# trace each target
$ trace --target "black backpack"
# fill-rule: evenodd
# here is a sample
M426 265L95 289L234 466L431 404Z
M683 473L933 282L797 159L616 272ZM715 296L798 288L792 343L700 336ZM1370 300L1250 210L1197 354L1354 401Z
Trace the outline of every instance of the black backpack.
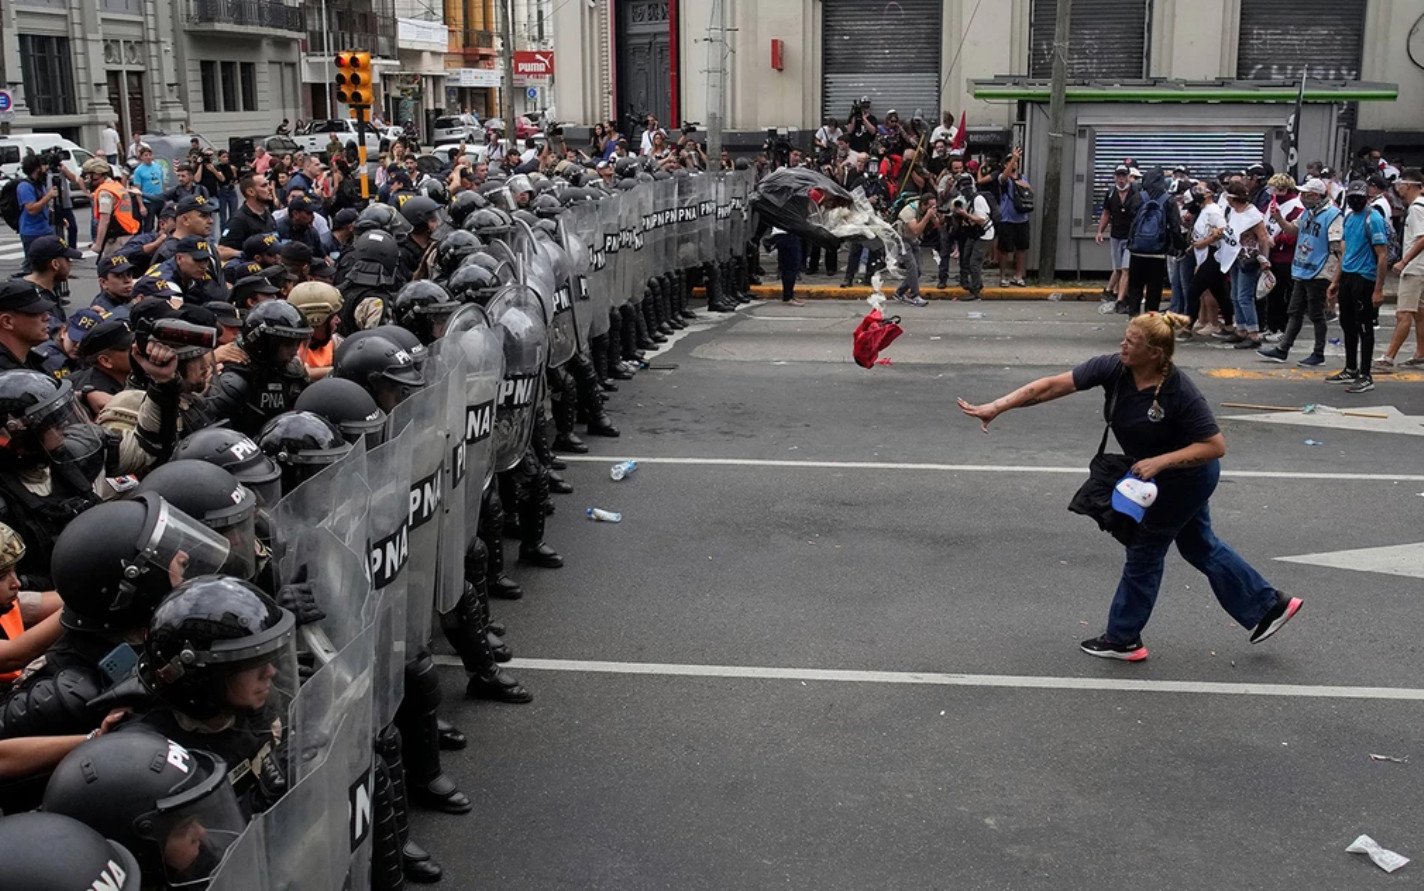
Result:
M1026 215L1032 213L1035 208L1035 199L1033 191L1019 188L1013 180L1005 180L1013 206L1018 213Z
M0 216L9 227L18 232L20 227L20 221L22 209L18 197L18 186L21 180L17 177L6 182L0 192Z

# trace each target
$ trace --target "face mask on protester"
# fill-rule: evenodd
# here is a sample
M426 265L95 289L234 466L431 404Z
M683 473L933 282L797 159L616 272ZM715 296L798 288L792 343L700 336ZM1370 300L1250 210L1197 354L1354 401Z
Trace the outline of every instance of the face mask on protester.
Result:
M1368 203L1368 197L1361 195L1352 195L1347 197L1346 202L1349 208L1355 212L1362 212L1366 207Z

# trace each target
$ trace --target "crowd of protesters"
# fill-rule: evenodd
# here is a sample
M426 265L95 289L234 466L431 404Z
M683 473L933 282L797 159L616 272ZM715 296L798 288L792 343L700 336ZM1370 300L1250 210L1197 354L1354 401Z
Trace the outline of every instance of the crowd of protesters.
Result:
M1374 389L1374 375L1391 373L1397 366L1424 367L1424 328L1421 324L1420 297L1424 287L1424 177L1417 168L1396 169L1377 157L1365 156L1345 182L1318 160L1307 165L1302 183L1264 163L1195 178L1188 169L1138 171L1130 159L1115 169L1114 182L1103 198L1096 240L1109 246L1114 272L1104 292L1105 309L1132 315L1159 310L1167 291L1170 310L1192 318L1192 327L1177 334L1178 341L1205 341L1256 352L1265 362L1286 363L1308 320L1313 341L1297 365L1310 368L1324 365L1330 321L1338 321L1346 366L1326 379L1358 394ZM1388 274L1400 274L1395 322L1382 353L1372 360ZM1412 339L1412 354L1399 355Z

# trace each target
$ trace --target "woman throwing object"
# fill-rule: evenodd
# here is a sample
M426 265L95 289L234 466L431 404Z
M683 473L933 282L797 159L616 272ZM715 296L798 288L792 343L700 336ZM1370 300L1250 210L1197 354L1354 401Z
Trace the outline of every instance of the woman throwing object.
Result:
M1082 642L1081 649L1090 655L1129 661L1143 661L1149 654L1140 637L1159 592L1166 552L1174 541L1183 558L1206 576L1221 606L1242 626L1251 630L1250 641L1257 644L1275 633L1300 610L1302 600L1275 590L1254 568L1212 532L1208 501L1218 482L1225 441L1207 403L1193 382L1172 363L1175 330L1187 328L1191 321L1182 315L1147 313L1131 320L1116 355L1094 357L1068 372L1042 378L992 402L977 406L958 399L962 413L979 420L985 433L992 420L1009 409L1035 405L1101 385L1110 397L1117 389L1109 424L1119 444L1133 460L1132 476L1155 483L1159 492L1126 550L1125 561L1104 635Z

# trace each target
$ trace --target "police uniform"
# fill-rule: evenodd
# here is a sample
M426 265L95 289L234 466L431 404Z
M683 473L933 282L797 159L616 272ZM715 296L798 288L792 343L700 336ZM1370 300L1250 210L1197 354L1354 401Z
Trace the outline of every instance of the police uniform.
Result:
M21 278L0 283L0 312L12 312L35 314L53 311L56 304L32 283ZM0 371L23 369L45 372L44 358L33 349L23 356L15 356L5 344L0 344Z
M152 267L134 286L135 296L163 296L165 290L174 291L186 301L201 303L227 299L227 288L209 272L199 279L183 279L177 267L176 253L185 253L205 261L211 271L213 261L208 240L192 236L179 240L174 258Z
M272 232L277 228L272 214L266 210L260 215L256 214L244 203L234 213L224 229L218 242L220 246L235 250L243 250L245 242L252 236Z

